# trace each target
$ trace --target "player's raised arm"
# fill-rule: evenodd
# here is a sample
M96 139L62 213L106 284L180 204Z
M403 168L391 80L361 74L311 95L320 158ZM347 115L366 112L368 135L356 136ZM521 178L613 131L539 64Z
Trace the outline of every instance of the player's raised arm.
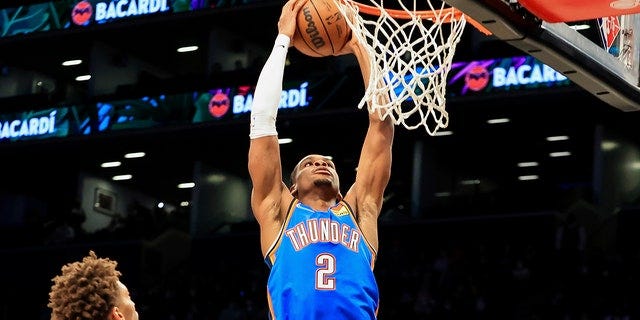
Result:
M282 91L282 84L286 57L295 28L295 18L301 6L301 2L297 0L291 0L284 5L278 24L279 33L276 39L271 53L261 71L257 84L251 112L250 145L248 156L248 167L253 186L251 201L253 213L261 227L277 218L280 213L281 204L283 193L289 193L282 181L282 171L279 146L277 137L276 124L277 111Z
M355 183L348 192L347 201L353 203L360 226L372 245L377 249L377 220L380 214L385 189L390 179L392 155L392 146L394 135L394 123L390 116L381 121L379 114L375 113L369 113L369 125L362 148L357 170ZM354 38L350 43L350 49L356 57L360 66L365 85L369 85L370 61L366 52ZM386 95L377 97L367 103L381 103L390 98Z

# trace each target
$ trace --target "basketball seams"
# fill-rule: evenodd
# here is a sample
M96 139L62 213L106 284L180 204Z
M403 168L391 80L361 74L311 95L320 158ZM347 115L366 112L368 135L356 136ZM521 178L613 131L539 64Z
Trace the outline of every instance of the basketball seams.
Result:
M322 53L316 50L314 45L309 41L307 39L302 33L300 26L301 22L298 17L297 23L298 25L296 29L297 38L296 41L302 41L305 45L304 49L299 49L302 53L313 56L318 57L323 57ZM307 6L312 3L313 0L308 0ZM328 35L325 33L322 38L328 38ZM318 14L317 10L314 5L314 11ZM305 50L309 50L312 52L305 52ZM306 22L303 18L302 22ZM303 5L302 11L305 7Z
M305 46L305 49L311 50L317 57L321 57L322 55L320 52L316 51L313 47L302 34L299 28L296 28L296 31L295 31L297 39L295 40L304 42ZM304 52L302 53L309 54L309 52L308 52ZM301 50L299 47L298 50Z
M343 18L337 3L333 0L302 0L307 2L303 7L297 17L297 27L294 33L293 40L293 45L300 53L313 57L325 57L335 55L341 50L348 41L350 36L348 23Z
M333 42L336 41L330 36L331 34L325 24L324 18L320 13L315 3L315 0L310 0L309 2L313 7L316 13L316 15L319 19L321 23L323 29L326 36L325 38L329 40L330 41L328 41L331 46L331 50L332 54L336 53L335 47ZM325 8L325 12L328 11L329 8ZM326 1L335 1L333 0L323 0Z

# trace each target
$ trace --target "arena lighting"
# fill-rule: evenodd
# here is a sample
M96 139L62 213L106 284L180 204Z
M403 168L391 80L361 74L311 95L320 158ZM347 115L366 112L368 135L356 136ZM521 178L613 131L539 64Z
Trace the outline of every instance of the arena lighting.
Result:
M606 141L602 141L601 145L601 149L604 151L610 151L615 149L618 147L618 143L614 141L604 140Z
M519 167L533 167L538 166L538 162L521 162L516 165Z
M129 180L132 179L132 175L130 174L125 174L123 175L117 175L112 177L112 180L117 181Z
M111 162L105 162L100 165L102 168L106 168L117 167L121 165L121 162L119 161L113 161Z
M197 46L184 46L186 47L181 47L177 49L177 52L182 53L190 52L198 50L200 48Z
M90 79L91 77L91 75L82 75L75 78L75 80L79 82L82 81L86 81Z
M78 59L74 59L76 60L69 60L62 62L62 66L71 66L78 65L82 63L82 60Z
M558 141L562 141L570 139L569 138L569 137L565 135L560 135L562 136L552 136L546 137L546 140L550 142Z
M490 124L495 124L506 123L510 122L510 119L508 118L494 118L496 119L491 119L487 120L487 123Z
M180 204L181 207L188 207L190 203L188 202L190 201L182 201Z
M539 179L540 178L536 175L523 175L518 177L518 180L522 181L535 180Z
M195 187L195 183L193 182L187 182L185 183L181 183L176 186L181 189L186 189Z
M135 152L131 153L128 153L124 155L124 158L130 159L135 158L140 158L145 156L146 154L143 152Z
M570 156L571 154L571 152L567 151L562 151L560 152L553 152L548 155L551 157L563 157Z
M279 140L278 138L278 143L281 144L287 144L292 142L292 139L290 138L280 138Z

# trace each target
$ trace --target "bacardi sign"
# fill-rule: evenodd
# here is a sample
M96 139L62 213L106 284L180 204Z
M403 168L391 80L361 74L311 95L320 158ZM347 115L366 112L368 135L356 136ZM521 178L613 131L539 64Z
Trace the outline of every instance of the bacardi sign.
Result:
M72 21L79 25L86 25L92 20L97 23L101 23L112 20L131 17L165 12L171 10L168 0L124 0L102 1L91 1L85 0L77 3L72 11Z

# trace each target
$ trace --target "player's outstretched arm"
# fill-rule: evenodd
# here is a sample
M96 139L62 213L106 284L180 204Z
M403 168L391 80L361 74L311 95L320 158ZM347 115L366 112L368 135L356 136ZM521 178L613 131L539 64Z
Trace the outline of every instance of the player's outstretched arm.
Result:
M263 226L279 217L283 193L289 193L282 180L282 172L279 146L277 137L276 124L277 111L281 96L285 62L291 38L295 29L295 18L301 6L301 0L291 0L284 5L278 24L279 33L276 39L271 53L261 71L257 84L251 112L250 143L248 158L248 167L253 186L251 197L252 210L259 224Z
M390 178L392 157L392 146L394 135L394 123L390 116L381 121L379 113L369 113L369 124L361 152L356 175L356 181L349 192L349 196L355 204L355 209L360 225L371 244L377 249L377 220L380 214L385 190ZM365 85L369 85L370 61L366 51L355 38L349 43L350 49L357 59L360 67ZM381 104L385 103L389 97L385 95L376 97L367 103Z

